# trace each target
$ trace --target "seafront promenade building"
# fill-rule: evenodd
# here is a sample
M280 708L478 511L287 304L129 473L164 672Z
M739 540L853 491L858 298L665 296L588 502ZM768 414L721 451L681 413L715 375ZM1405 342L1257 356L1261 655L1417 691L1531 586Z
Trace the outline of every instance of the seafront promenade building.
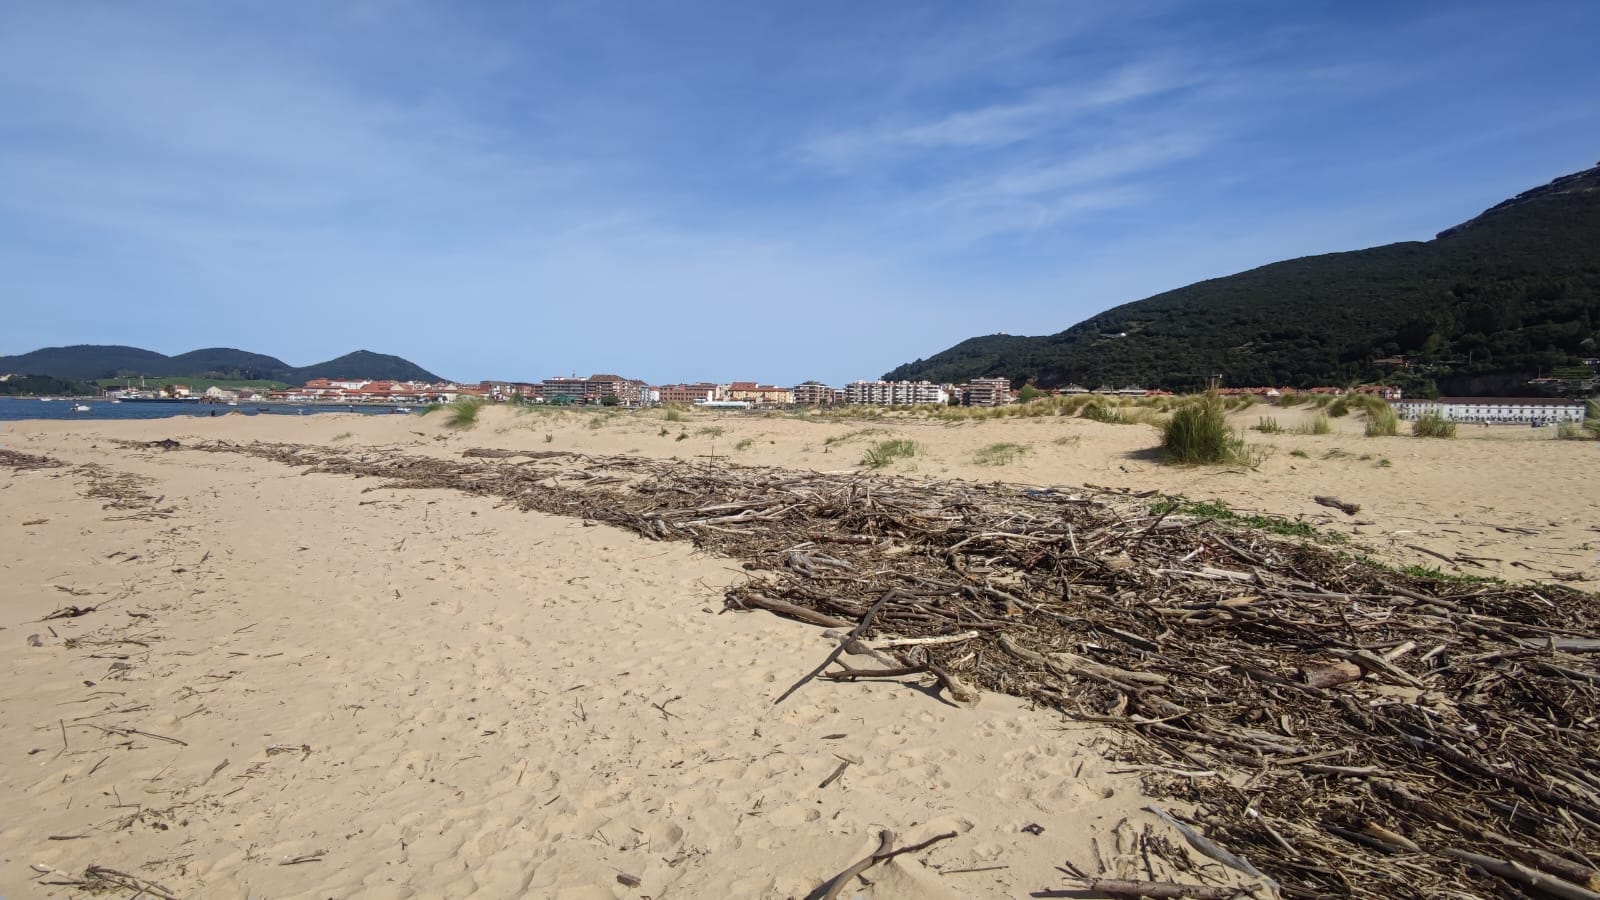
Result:
M587 378L567 377L548 377L538 385L537 397L548 403L596 404L605 405L608 397L613 397L615 405L630 407L642 405L650 395L650 389L644 382L611 374L595 374Z
M962 391L965 404L969 406L1001 406L1009 404L1012 400L1010 380L1004 377L974 378L964 386Z
M727 400L748 402L754 405L766 406L787 405L794 402L792 389L768 385L761 385L754 382L733 382L727 386Z
M798 405L815 406L828 405L843 402L843 391L815 381L807 381L792 387L793 402Z
M660 404L674 403L690 405L701 404L718 399L723 386L713 383L690 383L661 385L654 389L658 393Z
M949 392L946 387L925 381L880 381L853 381L844 388L846 403L856 405L902 405L943 404L948 402Z
M1441 397L1434 399L1410 399L1394 401L1393 406L1401 419L1414 420L1426 414L1433 413L1448 421L1467 423L1533 425L1568 422L1577 423L1584 419L1585 401L1566 398L1502 398L1498 397L1478 398Z

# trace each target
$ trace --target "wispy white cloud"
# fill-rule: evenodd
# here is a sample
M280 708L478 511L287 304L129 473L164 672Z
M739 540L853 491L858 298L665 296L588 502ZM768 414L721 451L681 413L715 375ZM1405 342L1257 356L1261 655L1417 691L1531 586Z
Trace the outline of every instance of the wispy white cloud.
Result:
M1001 147L1066 129L1087 113L1107 111L1192 84L1195 77L1165 65L1137 65L1123 68L1109 75L1073 85L1058 85L1032 90L1020 99L942 114L925 120L882 122L862 128L848 128L813 136L802 148L802 156L812 163L841 168L882 161L905 153L949 148L960 149Z

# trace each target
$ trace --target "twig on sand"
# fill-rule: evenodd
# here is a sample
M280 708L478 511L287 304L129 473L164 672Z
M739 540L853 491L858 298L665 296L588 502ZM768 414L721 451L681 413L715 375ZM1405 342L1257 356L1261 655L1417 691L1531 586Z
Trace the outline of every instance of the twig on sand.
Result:
M808 895L805 900L834 900L851 880L873 866L903 854L917 852L941 841L958 836L956 832L948 832L937 835L919 843L898 849L891 849L895 839L894 833L886 829L881 832L877 849L819 886Z

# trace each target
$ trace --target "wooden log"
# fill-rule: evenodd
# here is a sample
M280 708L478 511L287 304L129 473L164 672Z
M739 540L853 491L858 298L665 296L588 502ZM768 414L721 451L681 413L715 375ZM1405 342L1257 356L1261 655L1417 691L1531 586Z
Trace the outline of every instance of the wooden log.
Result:
M1471 864L1495 876L1564 900L1600 900L1600 893L1512 862L1452 848L1445 848L1441 854Z
M1340 510L1347 515L1353 515L1357 513L1361 510L1361 506L1357 504L1345 502L1330 496L1317 495L1312 498L1319 505Z
M1352 662L1341 660L1336 662L1321 664L1311 664L1301 667L1300 673L1308 686L1321 689L1359 680L1362 674L1361 668Z
M851 622L779 599L771 598L754 592L743 595L733 602L742 607L753 607L767 610L778 615L815 625L832 628L849 628L853 626Z
M1144 897L1159 900L1226 900L1256 889L1257 885L1237 886L1218 886L1100 878L1091 878L1083 880L1083 890L1119 897L1136 898Z

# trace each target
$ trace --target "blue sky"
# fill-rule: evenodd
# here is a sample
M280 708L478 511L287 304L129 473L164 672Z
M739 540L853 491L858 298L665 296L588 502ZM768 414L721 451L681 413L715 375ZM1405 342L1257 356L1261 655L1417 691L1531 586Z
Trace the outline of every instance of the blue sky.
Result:
M979 333L1053 333L1115 304L1279 259L1429 237L1504 198L1600 160L1600 67L1592 63L1600 3L1310 2L728 3L212 2L12 2L0 6L0 355L68 343L124 343L169 353L228 345L306 365L358 348L401 354L447 377L468 380L614 371L653 381L753 379L779 383L866 378Z

